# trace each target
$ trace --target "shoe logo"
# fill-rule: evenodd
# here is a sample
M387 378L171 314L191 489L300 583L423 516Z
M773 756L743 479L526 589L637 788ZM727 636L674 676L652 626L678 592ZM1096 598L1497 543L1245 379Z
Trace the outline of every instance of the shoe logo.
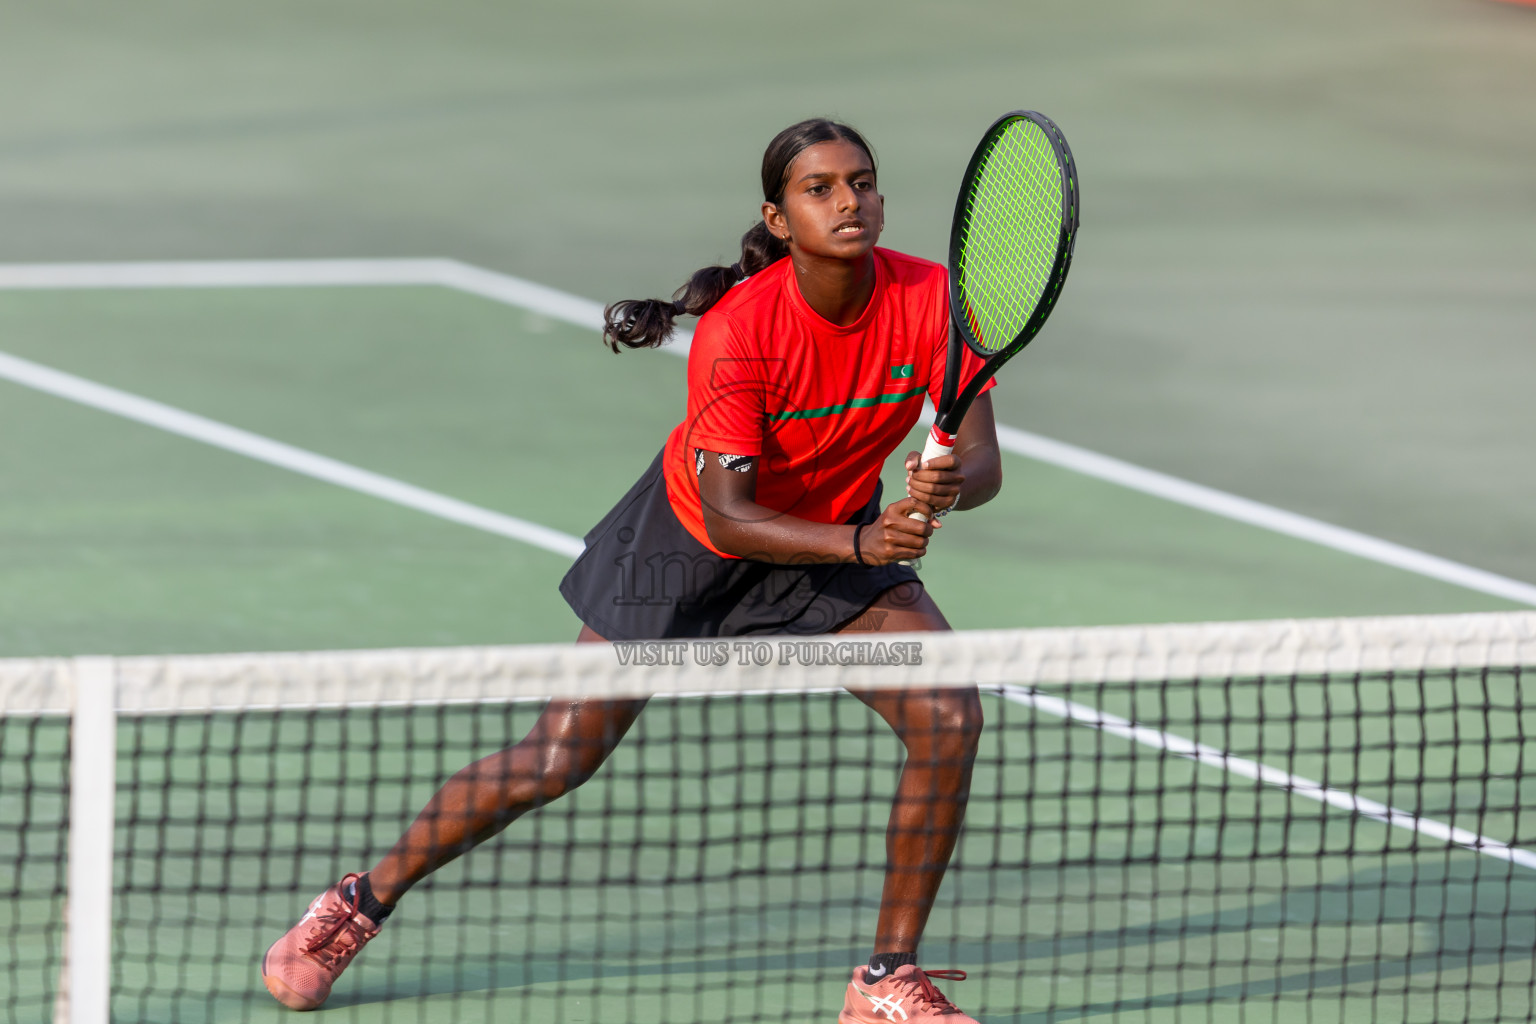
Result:
M867 968L866 972L869 976L880 977L886 973L887 969L885 965L882 964L877 967L873 966Z
M871 1010L877 1016L883 1012L891 1020L899 1019L906 1020L909 1016L901 1005L902 1000L894 995L883 997L877 997L854 987L858 992L871 1002Z

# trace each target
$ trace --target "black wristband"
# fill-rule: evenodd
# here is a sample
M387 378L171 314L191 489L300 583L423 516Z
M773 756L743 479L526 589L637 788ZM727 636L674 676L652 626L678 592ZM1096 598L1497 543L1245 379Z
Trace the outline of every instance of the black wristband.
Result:
M862 529L862 525L855 525L855 530L853 540L853 548L856 563L862 566L867 565L863 560L860 547L860 536Z

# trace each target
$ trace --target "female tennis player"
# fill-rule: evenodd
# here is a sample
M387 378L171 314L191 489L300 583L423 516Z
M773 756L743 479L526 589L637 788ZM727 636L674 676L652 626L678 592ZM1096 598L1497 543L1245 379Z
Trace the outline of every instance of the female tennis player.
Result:
M744 236L739 264L699 270L672 300L629 300L608 307L605 337L614 350L663 344L681 313L700 316L689 359L687 415L641 478L592 531L560 590L584 623L579 641L835 633L851 629L902 632L950 628L908 562L922 556L937 522L909 518L980 506L997 492L1002 476L989 395L968 410L953 454L921 463L917 452L906 455L907 495L882 509L879 502L881 466L917 422L923 395L937 397L943 378L948 327L946 271L941 265L875 247L885 220L872 149L853 128L819 118L793 125L771 140L763 158L761 220ZM552 701L524 740L461 771L444 785L391 850L366 873L347 876L313 901L306 915L262 958L262 978L276 999L297 1010L320 1006L338 976L413 884L536 807L561 796L592 777L641 712L645 700ZM907 751L886 833L888 861L871 960L853 971L839 1019L844 1024L897 1020L972 1024L930 980L964 980L960 971L923 971L915 963L919 940L958 836L983 718L973 687L927 691L865 691L855 695L892 726Z

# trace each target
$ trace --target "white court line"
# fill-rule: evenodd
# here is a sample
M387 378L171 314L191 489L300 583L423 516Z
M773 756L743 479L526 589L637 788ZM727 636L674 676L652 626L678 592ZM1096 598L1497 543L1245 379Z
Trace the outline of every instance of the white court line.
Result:
M1233 755L1216 748L1141 725L1101 710L1025 687L1003 686L1001 690L1006 699L1116 736L1179 756L1239 776L1253 779L1299 797L1305 797L1354 814L1531 869L1536 869L1536 853L1466 830L1362 797L1343 790L1338 790L1270 766Z
M150 289L394 285L438 285L449 261L437 259L342 259L338 260L291 260L81 263L47 264L0 264L0 290Z
M0 265L0 290L187 287L257 287L371 285L439 285L472 294L594 331L602 329L601 304L506 274L448 259L356 259L350 260L230 261L131 263ZM1536 586L1109 457L999 423L999 444L1004 450L1204 511L1430 578L1530 606L1536 606ZM681 331L662 351L686 358L691 332Z
M1375 537L1198 484L1042 436L999 424L999 442L1006 450L1220 516L1344 552L1399 569L1528 605L1536 605L1536 586L1453 561Z
M467 503L203 417L0 352L0 378L247 457L454 522L527 543L572 559L584 550L580 538Z
M332 260L192 263L87 264L0 266L0 289L335 286L342 285L441 285L593 330L601 330L601 305L504 274L450 260ZM1004 425L998 425L999 441L1005 450L1195 508L1408 571L1528 605L1536 605L1536 587ZM477 507L2 354L0 368L11 380L391 501L575 557L583 548L577 538ZM1079 704L1025 688L1003 687L1004 695L1012 701L1377 821L1536 870L1536 853L1343 791ZM665 351L685 357L691 333L682 330ZM13 373L20 366L31 381Z

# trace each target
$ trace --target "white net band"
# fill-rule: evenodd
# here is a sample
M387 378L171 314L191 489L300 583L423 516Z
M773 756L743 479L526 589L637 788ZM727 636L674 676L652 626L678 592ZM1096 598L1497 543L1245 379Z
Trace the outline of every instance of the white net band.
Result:
M543 698L786 692L948 685L1064 685L1161 680L1330 675L1536 665L1536 612L909 634L855 634L809 638L772 637L602 645L549 645L115 658L119 714L137 714L285 708L357 707L529 700ZM0 713L66 713L70 706L70 659L0 660Z

